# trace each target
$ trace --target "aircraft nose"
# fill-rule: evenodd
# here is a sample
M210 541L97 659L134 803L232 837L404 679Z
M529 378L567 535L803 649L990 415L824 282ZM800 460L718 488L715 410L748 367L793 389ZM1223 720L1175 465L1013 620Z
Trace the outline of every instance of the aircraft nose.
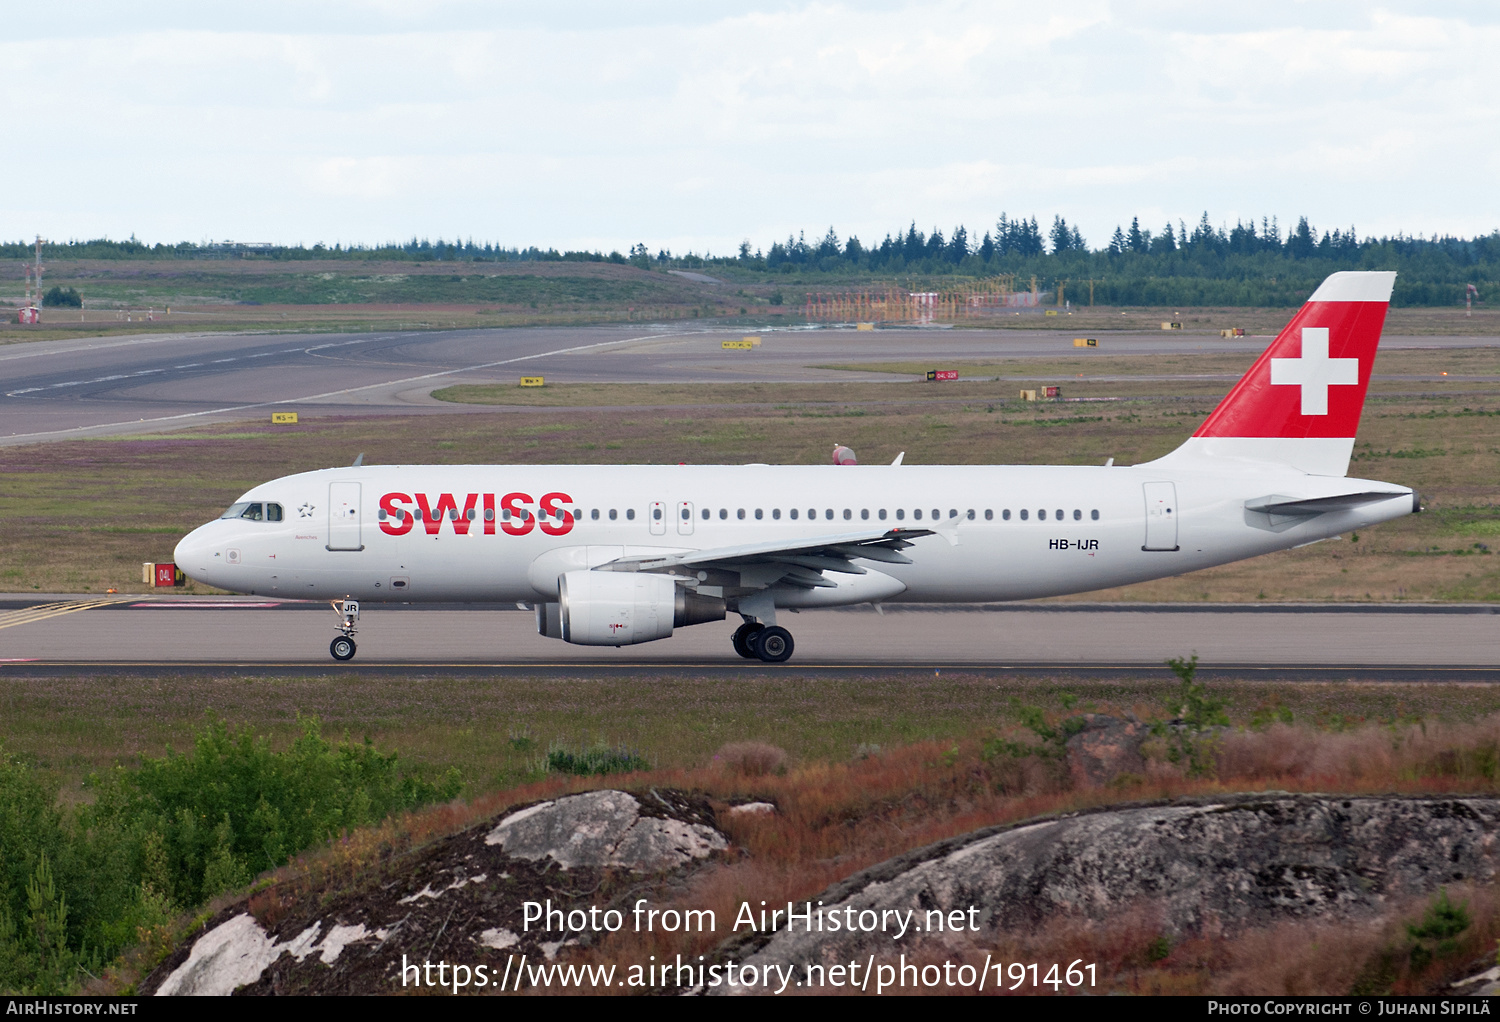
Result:
M174 548L174 560L178 567L189 577L199 581L207 581L214 553L214 546L208 534L210 526L202 526L185 536Z

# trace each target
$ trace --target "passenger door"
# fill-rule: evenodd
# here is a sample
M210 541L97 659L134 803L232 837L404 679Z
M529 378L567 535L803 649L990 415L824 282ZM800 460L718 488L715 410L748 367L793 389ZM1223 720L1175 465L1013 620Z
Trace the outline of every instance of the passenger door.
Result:
M329 486L328 529L327 549L331 551L362 551L360 518L361 484L357 482L331 482Z

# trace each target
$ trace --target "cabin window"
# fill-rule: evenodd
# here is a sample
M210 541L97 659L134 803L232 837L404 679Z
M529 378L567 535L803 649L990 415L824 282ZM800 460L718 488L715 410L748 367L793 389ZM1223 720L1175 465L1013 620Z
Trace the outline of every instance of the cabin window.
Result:
M1091 519L1095 521L1099 520L1100 516L1099 510L1095 509L1091 511Z
M700 515L701 519L706 520L710 520L711 516L711 511L707 508L703 508Z
M742 520L746 519L746 510L742 508L737 510L737 519Z
M1008 521L1011 517L1011 513L1009 509L1002 509L1002 520ZM986 513L987 519L991 513L988 510Z
M728 517L728 510L722 507L719 511L719 518L722 520L726 520Z
M1028 509L1022 508L1019 513L1020 520L1024 521L1028 520L1029 514Z
M789 517L794 520L798 519L799 515L799 509L793 508L789 510Z
M626 519L632 521L635 519L635 508L627 508L626 511Z
M617 509L609 509L608 514L608 519L612 521L617 520Z
M886 509L878 509L877 515L878 519L884 521L887 517L887 513Z
M773 520L779 520L781 517L781 510L778 508L772 509L771 516Z
M895 510L895 516L896 520L904 520L905 514L904 509L899 509L899 508Z
M843 510L843 516L844 520L852 520L852 510L847 508Z
M763 520L763 509L757 508L754 512L754 516L756 520Z
M385 509L380 509L377 515L378 520L383 521L387 520L388 515Z
M913 509L913 518L916 520L921 520L923 517L923 513L922 509ZM898 518L900 513L898 511Z
M1061 521L1065 520L1066 517L1064 509L1056 509L1055 516L1056 520Z
M870 514L869 509L861 509L860 516L862 520L867 520L870 518Z
M596 508L591 510L590 516L592 520L596 521L600 519L600 510ZM487 511L487 521L493 518L493 511Z
M966 515L967 520L972 521L976 519L976 511L973 509L968 509Z
M834 511L831 507L825 510L825 520L832 520L834 517Z
M1073 514L1073 520L1078 521L1082 519L1082 511L1079 509L1074 509Z
M495 519L495 512L493 508L487 508L484 512L484 520L488 522L493 522ZM594 518L598 518L597 508L593 513Z
M817 512L815 508L809 508L807 512L807 516L809 520L816 520L817 516Z
M1038 520L1046 520L1047 516L1047 512L1046 509L1038 509L1037 514Z
M467 520L472 521L476 520L477 513L474 508L468 508L465 513Z
M958 511L955 509L950 509L948 515L949 519L958 517ZM973 514L971 510L969 517L973 518Z

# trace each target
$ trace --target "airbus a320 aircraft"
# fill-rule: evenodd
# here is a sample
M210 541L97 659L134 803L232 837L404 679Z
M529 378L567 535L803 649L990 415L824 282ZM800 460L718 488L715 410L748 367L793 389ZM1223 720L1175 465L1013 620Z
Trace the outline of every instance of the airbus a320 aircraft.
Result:
M1190 439L1161 459L1134 466L869 466L362 466L328 469L283 477L250 489L219 519L194 530L176 547L176 563L194 580L241 593L329 599L341 617L330 651L339 661L354 657L359 601L516 601L534 606L539 633L579 645L620 646L666 638L677 628L740 616L731 644L739 656L781 663L793 654L793 636L778 622L778 610L901 601L1006 601L1080 592L1168 576L1298 546L1421 510L1415 492L1399 485L1345 477L1395 276L1389 272L1341 272L1330 275Z

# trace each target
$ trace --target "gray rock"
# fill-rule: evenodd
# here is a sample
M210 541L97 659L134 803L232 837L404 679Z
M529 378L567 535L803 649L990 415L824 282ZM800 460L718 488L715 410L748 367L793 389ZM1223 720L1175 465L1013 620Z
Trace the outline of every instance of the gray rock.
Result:
M645 873L670 869L728 847L723 834L704 824L641 815L641 803L632 795L618 791L595 791L540 803L507 816L486 836L486 844L499 846L510 857L534 861L549 857L565 870L574 867L618 867Z
M1429 893L1446 882L1492 880L1500 867L1500 798L1340 797L1271 793L1104 810L984 830L922 849L859 873L811 900L826 912L867 911L890 924L872 932L807 932L801 924L728 942L719 954L756 966L846 962L869 955L890 956L927 944L953 949L975 947L998 931L1026 931L1045 921L1065 918L1104 921L1141 905L1158 915L1165 933L1233 932L1296 917L1373 917L1389 899ZM928 924L957 910L964 916L962 929L928 930ZM909 912L909 930L897 938L895 921Z
M1107 714L1082 714L1082 729L1067 740L1066 748L1069 771L1077 787L1099 787L1107 784L1124 774L1144 775L1146 766L1141 747L1150 734L1149 727L1133 717L1122 719Z

